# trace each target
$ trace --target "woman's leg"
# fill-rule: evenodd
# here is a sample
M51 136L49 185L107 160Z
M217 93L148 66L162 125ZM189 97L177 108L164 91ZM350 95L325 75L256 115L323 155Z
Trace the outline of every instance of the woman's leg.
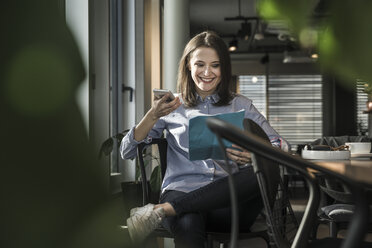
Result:
M167 202L172 206L172 207L177 215L190 212L206 212L215 209L224 208L230 206L230 195L227 176L196 190L183 195ZM233 175L237 196L239 200L249 201L257 198L260 194L257 180L252 167L247 167L234 174ZM166 209L166 214L169 215L168 211Z
M259 194L256 197L249 200L245 201L245 199L238 199L238 205L239 227L239 231L244 232L250 232L250 228L262 210L263 206L263 203ZM206 231L223 232L230 232L231 228L231 216L232 210L230 206L225 208L217 209L207 212L206 219Z
M191 212L175 216L169 216L162 219L162 225L174 235L174 240L176 248L204 248L206 243L205 224L205 217L201 213L197 212ZM166 202L171 201L177 198L183 197L186 193L178 191L167 191L160 197L160 202Z
M159 224L159 220L166 217L175 216L179 218L182 216L190 216L191 213L205 213L209 211L221 208L227 208L230 204L230 195L227 176L189 193L184 193L173 198L163 199L161 204L155 206L147 205L139 209L127 221L128 228L131 235L131 237L141 237L142 232L142 237L147 235ZM243 199L247 201L254 201L259 194L259 190L257 180L252 168L248 167L241 170L233 175L238 199ZM205 224L200 224L204 221L201 215L197 219L194 214L191 221L197 224L193 225L201 230L205 227ZM190 223L189 217L185 223ZM198 231L200 236L201 231Z

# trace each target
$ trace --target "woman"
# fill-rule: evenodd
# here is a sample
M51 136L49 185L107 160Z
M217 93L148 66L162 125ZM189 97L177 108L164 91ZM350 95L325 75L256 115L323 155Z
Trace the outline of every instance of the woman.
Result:
M229 52L223 40L213 32L208 31L199 34L192 38L186 46L179 65L178 84L179 93L173 101L167 103L168 94L159 99L155 99L152 107L137 126L132 128L124 138L121 144L121 154L124 159L136 157L136 147L138 143L160 137L165 132L168 145L167 170L163 181L160 205L147 205L141 208L133 209L127 223L131 237L136 240L144 237L148 234L162 221L163 226L174 234L176 247L204 247L206 229L216 231L229 231L230 225L230 201L228 189L227 174L217 165L224 162L210 159L194 161L189 161L188 146L188 127L190 118L200 115L210 115L235 112L245 110L245 117L253 120L262 127L274 145L284 147L285 143L282 139L253 105L251 100L231 91L231 66ZM248 230L263 207L256 179L251 166L245 166L250 160L250 153L234 144L235 149L227 148L227 153L232 162L239 204L240 230Z

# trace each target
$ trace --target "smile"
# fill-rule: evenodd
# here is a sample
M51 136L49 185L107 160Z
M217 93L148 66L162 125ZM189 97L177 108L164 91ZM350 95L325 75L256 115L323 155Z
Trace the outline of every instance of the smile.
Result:
M199 77L201 80L202 81L205 83L209 83L213 81L215 79L213 78L205 78Z

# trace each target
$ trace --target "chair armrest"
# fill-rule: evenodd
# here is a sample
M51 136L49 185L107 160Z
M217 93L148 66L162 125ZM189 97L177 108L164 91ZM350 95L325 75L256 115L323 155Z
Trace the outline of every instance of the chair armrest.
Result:
M147 143L143 142L137 145L137 153L138 165L140 170L142 187L142 193L143 205L146 205L150 200L150 189L149 185L147 181L147 177L146 173L145 164L143 158L143 152L145 148L151 145L157 145L159 150L161 171L162 177L163 178L165 177L164 176L166 168L167 146L167 140L164 138L155 138L149 143Z

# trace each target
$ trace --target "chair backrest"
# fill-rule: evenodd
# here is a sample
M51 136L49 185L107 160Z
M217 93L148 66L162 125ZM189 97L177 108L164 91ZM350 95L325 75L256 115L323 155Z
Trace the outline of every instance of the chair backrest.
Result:
M298 224L289 201L287 192L284 189L281 178L280 170L280 166L278 162L266 158L257 154L253 153L252 158L253 165L258 181L264 205L269 235L272 243L279 247L290 247L298 228ZM263 139L264 142L270 144L270 141L265 133L260 126L250 119L245 119L243 125L245 130Z
M161 178L157 178L161 182L164 177L167 166L167 146L168 146L166 138L155 138L149 143L140 143L137 148L138 156L137 156L139 168L140 169L142 186L143 194L143 205L144 205L150 202L155 203L159 199L160 188L159 192L152 190L148 182L148 178L146 174L146 164L144 159L147 147L154 145L158 146L158 152L160 165L160 172ZM156 177L159 175L155 175Z
M265 187L268 198L271 207L273 206L276 196L278 187L280 180L280 173L279 164L273 161L267 159L263 157L252 154L255 158L256 162L253 164L255 172L258 175L263 179L259 181L265 181ZM271 143L267 136L260 126L259 126L253 121L249 119L244 119L243 126L245 130L260 137L268 143Z

